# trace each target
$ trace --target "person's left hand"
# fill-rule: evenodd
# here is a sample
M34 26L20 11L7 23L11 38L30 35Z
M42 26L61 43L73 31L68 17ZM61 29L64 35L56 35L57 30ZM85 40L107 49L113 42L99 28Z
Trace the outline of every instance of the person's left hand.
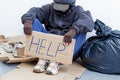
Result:
M23 30L25 35L31 35L32 33L32 21L30 20L26 20L24 24Z
M71 30L67 32L64 36L63 41L65 44L65 45L69 45L72 41L72 39L76 34L76 30L74 29L69 29Z

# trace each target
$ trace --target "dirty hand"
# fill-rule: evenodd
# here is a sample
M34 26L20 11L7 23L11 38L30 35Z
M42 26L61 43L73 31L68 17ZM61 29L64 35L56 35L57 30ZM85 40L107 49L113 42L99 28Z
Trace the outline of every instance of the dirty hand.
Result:
M32 33L32 21L30 20L26 20L24 24L23 31L24 29L24 34L27 35L31 35Z
M64 35L63 42L66 44L64 45L68 45L72 42L72 38L76 35L76 30L75 29L71 29Z

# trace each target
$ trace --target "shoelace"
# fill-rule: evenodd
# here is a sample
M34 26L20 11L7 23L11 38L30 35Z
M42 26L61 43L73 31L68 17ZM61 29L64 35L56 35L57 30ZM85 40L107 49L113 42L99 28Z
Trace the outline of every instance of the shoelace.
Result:
M59 68L59 64L57 63L50 63L49 67L53 69L58 70Z
M47 62L43 60L39 60L37 65L41 68L45 68L45 63Z

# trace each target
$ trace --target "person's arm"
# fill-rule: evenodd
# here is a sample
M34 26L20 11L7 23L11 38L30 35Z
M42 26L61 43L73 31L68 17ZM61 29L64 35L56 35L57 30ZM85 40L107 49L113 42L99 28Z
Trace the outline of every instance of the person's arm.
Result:
M68 45L72 42L72 38L76 35L76 30L75 29L71 29L64 35L63 42L67 45Z
M80 11L80 15L77 20L74 21L72 26L70 30L64 35L63 41L64 43L69 45L72 41L72 38L77 34L83 33L90 32L93 30L94 26L94 22L92 18L91 13L89 11L85 11L81 8L83 7L79 7L80 10L76 9L79 11Z
M75 21L74 22L71 28L72 28L76 29L77 33L77 34L82 33L91 32L94 28L94 22L91 15L90 11L85 11L81 8L80 7L80 12L81 10L79 18Z
M39 8L40 7L35 7L31 8L28 12L24 14L21 18L22 23L24 24L25 21L29 19L30 21L31 19L33 23L35 18L39 19L39 20L42 24L46 16L46 14L48 14L50 7L49 9L50 5L51 4L46 4L48 5L45 5Z
M32 8L26 13L21 17L21 20L24 26L23 29L25 34L27 35L31 35L32 33L32 23L33 23L35 18L36 18L42 23L44 23L46 15L47 13L48 15L49 7L51 5L47 4L49 5L42 6L41 8L34 7Z

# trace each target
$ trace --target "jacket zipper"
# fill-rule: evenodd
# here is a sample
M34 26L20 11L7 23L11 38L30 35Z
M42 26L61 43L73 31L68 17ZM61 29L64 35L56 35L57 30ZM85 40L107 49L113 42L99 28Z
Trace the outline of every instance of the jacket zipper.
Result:
M59 25L62 26L62 17L61 15Z

